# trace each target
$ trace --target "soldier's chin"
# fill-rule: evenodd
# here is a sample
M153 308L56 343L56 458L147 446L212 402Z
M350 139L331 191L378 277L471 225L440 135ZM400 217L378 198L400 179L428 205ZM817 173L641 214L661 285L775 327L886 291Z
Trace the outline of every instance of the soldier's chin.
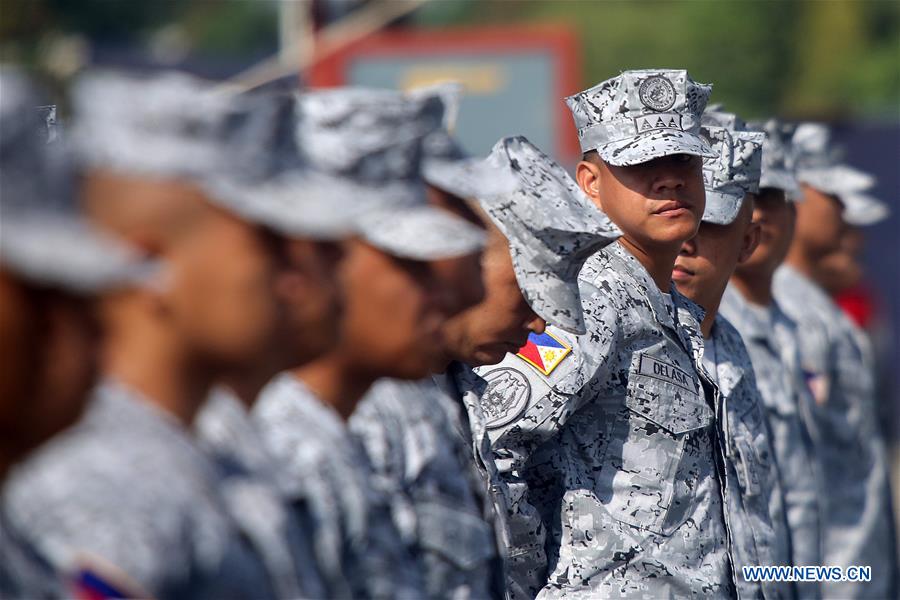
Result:
M478 347L473 353L473 357L472 366L491 365L496 364L502 361L507 353L515 353L519 348L506 343L497 343Z

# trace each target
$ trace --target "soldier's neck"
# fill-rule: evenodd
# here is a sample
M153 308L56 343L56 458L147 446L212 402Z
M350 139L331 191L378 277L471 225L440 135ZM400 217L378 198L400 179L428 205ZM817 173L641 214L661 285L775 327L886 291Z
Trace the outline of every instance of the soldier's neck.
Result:
M773 273L755 272L737 272L731 277L731 282L738 291L749 303L764 307L768 307L773 301L772 287Z
M340 354L335 352L319 359L310 364L292 371L317 397L321 401L329 405L346 420L351 416L357 405L378 377L362 374L351 365L344 361Z
M176 333L158 325L152 317L127 308L116 315L115 309L104 311L108 334L104 347L104 375L114 378L141 395L143 399L171 415L186 426L190 425L202 405L206 401L215 378L213 368L194 357Z
M816 282L815 264L816 260L808 255L800 244L795 242L791 247L784 263L792 268L796 271L810 280Z
M674 264L680 250L680 246L671 248L658 248L646 249L631 239L624 236L619 239L618 243L637 259L646 270L660 291L664 293L670 293L672 272Z

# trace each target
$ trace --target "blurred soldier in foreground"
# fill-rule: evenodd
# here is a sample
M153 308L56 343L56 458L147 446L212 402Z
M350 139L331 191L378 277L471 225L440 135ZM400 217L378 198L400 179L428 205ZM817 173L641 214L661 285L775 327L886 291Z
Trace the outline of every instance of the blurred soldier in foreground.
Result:
M460 433L465 424L459 404L438 393L431 380L409 381L385 378L374 384L352 414L349 426L364 446L372 468L375 485L390 499L393 521L411 552L420 557L428 597L457 598L503 598L503 568L493 524L493 510L485 501L485 489L475 471L468 445ZM489 195L493 191L511 191L516 181L490 161L467 157L448 133L458 108L460 88L452 83L412 91L413 96L437 96L444 102L444 128L432 132L423 140L423 171L429 202L484 227L478 212L463 199ZM448 318L481 301L484 295L481 264L482 254L472 254L431 262L432 271L452 295L444 301Z
M620 240L590 257L579 275L586 334L576 336L551 326L547 337L497 365L475 369L489 384L481 400L489 417L486 424L503 482L517 492L510 527L534 531L546 528L546 557L537 548L515 547L510 551L520 555L523 588L528 595L659 596L686 594L701 588L708 595L736 594L722 501L724 479L719 475L717 430L712 403L717 387L699 362L704 348L699 326L703 311L670 287L671 270L683 242L695 235L704 207L702 157L717 156L699 134L700 119L711 88L697 83L681 70L627 71L567 100L576 122L584 158L577 168L576 179L583 192L623 231ZM561 350L544 359L544 349Z
M758 582L745 580L741 567L791 565L790 543L776 461L751 360L738 331L718 311L721 298L736 265L750 257L759 241L759 226L752 222L753 202L759 187L763 132L730 131L722 127L705 126L703 130L720 156L705 160L704 171L706 206L697 235L685 242L674 266L672 279L680 291L703 307L706 313L700 327L704 337L704 365L719 387L715 402L722 456L727 457L725 477L726 521L728 525L739 597L794 598L793 584L788 582Z
M790 152L790 135L793 130L772 119L763 126L767 137L763 145L762 169L759 194L754 198L752 220L759 229L759 243L749 258L738 264L723 297L719 312L731 322L742 336L753 364L758 388L765 407L784 495L786 516L791 535L792 564L800 566L823 564L820 536L820 491L816 474L818 468L808 428L811 419L812 399L801 371L797 326L773 299L772 282L775 271L787 255L793 234L798 187L793 170L793 162ZM798 583L799 596L803 598L815 598L820 594L818 582Z
M375 487L365 454L344 423L373 383L382 376L416 380L429 374L440 348L440 328L446 318L445 300L449 292L430 272L430 262L478 253L483 245L483 231L445 211L425 205L425 190L419 174L422 138L440 126L443 106L438 98L412 98L393 91L341 89L300 94L297 132L312 164L356 187L346 192L357 204L356 235L347 241L340 276L345 304L341 325L334 348L310 365L282 374L266 387L254 411L271 451L276 455L283 485L293 500L307 502L316 520L316 548L336 596L422 598L424 591L420 567L405 546L391 518L389 500Z
M209 85L176 73L145 77L108 74L85 77L74 89L75 122L73 136L84 170L83 197L92 218L163 264L152 285L104 295L102 317L110 335L105 346L104 380L95 391L93 405L78 425L55 440L23 466L10 485L7 504L14 519L62 572L75 571L86 594L188 598L268 598L281 591L270 575L252 523L234 508L241 506L240 489L222 485L220 468L200 447L189 428L214 383L255 366L283 340L285 304L276 293L291 270L278 236L232 195L210 193L206 186L230 161L227 155L232 127L252 126L253 118L228 96L213 93Z
M885 446L878 423L873 371L868 343L850 319L835 305L822 286L824 258L839 250L846 224L841 214L851 206L855 195L873 184L871 177L838 162L826 127L807 123L797 128L793 138L798 178L802 185L803 201L797 205L796 233L785 263L775 274L774 287L776 300L798 324L801 356L808 385L814 397L813 437L822 477L824 521L824 564L841 566L866 565L872 568L871 582L826 582L822 587L826 598L872 597L877 599L897 596L896 548L890 497Z
M54 124L45 122L37 109L38 97L22 74L5 69L0 72L0 224L0 339L3 359L0 380L0 493L4 492L9 469L35 447L74 422L83 409L97 374L99 330L95 317L94 297L100 292L135 285L146 271L127 247L89 226L77 211L67 166L58 143L48 144L55 135ZM11 522L4 508L0 509L0 595L4 598L53 598L65 596L73 592L18 524Z

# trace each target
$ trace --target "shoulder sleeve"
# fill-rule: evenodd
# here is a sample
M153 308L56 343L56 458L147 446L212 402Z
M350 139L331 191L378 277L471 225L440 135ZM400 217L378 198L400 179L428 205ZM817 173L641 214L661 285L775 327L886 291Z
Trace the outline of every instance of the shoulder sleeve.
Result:
M188 577L184 571L194 562L190 555L192 545L183 516L178 510L168 510L172 505L165 490L160 489L157 494L138 494L119 478L109 476L96 461L87 467L82 461L90 460L79 453L59 460L26 466L23 473L10 483L4 501L11 518L51 560L57 570L70 573L88 560L92 564L104 564L157 597L173 583Z
M524 465L536 447L555 436L572 414L596 396L596 391L608 377L615 359L619 329L618 312L610 301L608 295L591 285L581 283L587 332L579 337L550 326L543 335L532 334L527 345L516 354L508 354L500 364L475 369L486 383L479 396L491 444L500 472L514 470Z

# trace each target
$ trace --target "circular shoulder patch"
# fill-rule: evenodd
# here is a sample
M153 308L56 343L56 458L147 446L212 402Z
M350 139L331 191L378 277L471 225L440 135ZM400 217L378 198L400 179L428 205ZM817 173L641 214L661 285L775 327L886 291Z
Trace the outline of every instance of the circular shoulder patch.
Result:
M674 105L676 98L676 94L674 86L667 78L658 75L649 77L641 82L639 89L639 97L642 103L647 107L656 111L665 111L670 109Z
M508 424L517 418L526 408L530 399L531 391L530 385L525 375L519 371L511 368L503 367L488 372L483 377L487 383L487 387L480 401L485 418L487 428L496 428Z

